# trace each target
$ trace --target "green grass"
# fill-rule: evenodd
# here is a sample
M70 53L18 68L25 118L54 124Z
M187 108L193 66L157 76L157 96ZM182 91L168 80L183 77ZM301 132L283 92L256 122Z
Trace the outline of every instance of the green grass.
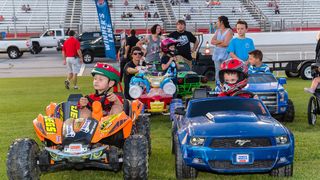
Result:
M81 90L77 91L72 90L68 91L65 89L63 84L64 78L26 78L0 79L0 143L0 179L6 179L6 157L9 146L15 138L26 137L37 138L33 130L32 121L39 113L44 113L45 107L51 102L57 102L64 101L70 93L80 92L86 94L92 91L92 81L91 77L80 77L79 84ZM320 145L319 141L320 131L320 126L310 127L307 122L307 106L309 95L303 92L303 87L308 87L311 81L305 81L298 79L288 79L288 89L290 98L293 100L296 111L295 122L286 124L293 132L295 136L296 143L293 179L319 179L320 155ZM170 131L171 124L167 116L152 116L151 120L152 136L152 155L149 162L149 179L175 179L174 158L171 154ZM42 175L41 179L56 180L79 179L122 179L122 172L116 173L108 171L99 171L87 170L83 171L69 170ZM220 175L208 173L199 173L199 179L274 179L265 174L243 175Z

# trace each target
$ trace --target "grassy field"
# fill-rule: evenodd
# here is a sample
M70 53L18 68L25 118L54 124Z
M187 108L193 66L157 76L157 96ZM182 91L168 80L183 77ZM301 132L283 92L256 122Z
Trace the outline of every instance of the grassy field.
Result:
M91 77L81 77L79 84L81 90L76 91L72 90L68 91L64 89L63 82L64 78L28 78L0 79L0 143L0 179L6 179L6 159L8 148L14 139L22 137L27 137L36 138L35 134L33 130L32 121L39 113L43 113L46 106L51 102L57 102L64 101L67 97L69 93L79 93L87 94L92 91ZM309 126L307 122L307 103L310 96L303 92L303 87L308 87L311 81L305 81L298 79L288 79L288 83L287 87L290 97L293 101L295 106L296 114L294 123L285 124L294 132L296 143L294 169L294 175L292 179L320 179L319 175L320 159L320 143L319 143L320 129L319 124L314 127ZM171 124L167 116L152 116L151 123L152 133L152 155L149 162L149 179L175 179L174 158L170 151L170 130ZM97 179L122 179L122 172L117 173L106 171L97 171L87 170L83 171L72 170L52 173L41 176L41 179L56 180L78 179L76 180L88 179L92 180ZM198 179L275 179L266 174L242 175L219 175L207 173L200 173Z

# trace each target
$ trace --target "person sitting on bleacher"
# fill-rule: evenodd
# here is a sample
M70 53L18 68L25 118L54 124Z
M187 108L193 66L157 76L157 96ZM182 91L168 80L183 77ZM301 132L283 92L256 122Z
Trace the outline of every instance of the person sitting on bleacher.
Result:
M249 60L248 58L249 63L248 74L263 73L270 73L270 69L266 63L265 65L262 61L263 57L263 53L259 50L254 50L250 52L249 53Z

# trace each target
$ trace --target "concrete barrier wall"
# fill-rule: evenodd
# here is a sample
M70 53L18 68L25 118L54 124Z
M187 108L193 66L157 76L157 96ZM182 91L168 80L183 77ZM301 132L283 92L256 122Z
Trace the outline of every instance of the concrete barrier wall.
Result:
M316 45L317 42L316 37L318 31L308 31L298 32L294 31L296 32L267 32L251 33L247 33L246 36L253 39L255 46L259 46L278 45ZM204 37L204 42L202 46L203 47L205 46L207 41L210 43L213 36L213 34L205 34ZM237 37L237 34L235 34L234 37Z

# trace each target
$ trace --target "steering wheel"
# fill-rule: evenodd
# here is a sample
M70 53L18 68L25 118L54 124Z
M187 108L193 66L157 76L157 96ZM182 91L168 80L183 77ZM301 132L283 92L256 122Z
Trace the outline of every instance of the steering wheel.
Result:
M241 91L238 91L231 96L238 96L242 94L246 94L250 97L248 98L252 98L256 95L255 94L249 91L243 90L239 90Z

